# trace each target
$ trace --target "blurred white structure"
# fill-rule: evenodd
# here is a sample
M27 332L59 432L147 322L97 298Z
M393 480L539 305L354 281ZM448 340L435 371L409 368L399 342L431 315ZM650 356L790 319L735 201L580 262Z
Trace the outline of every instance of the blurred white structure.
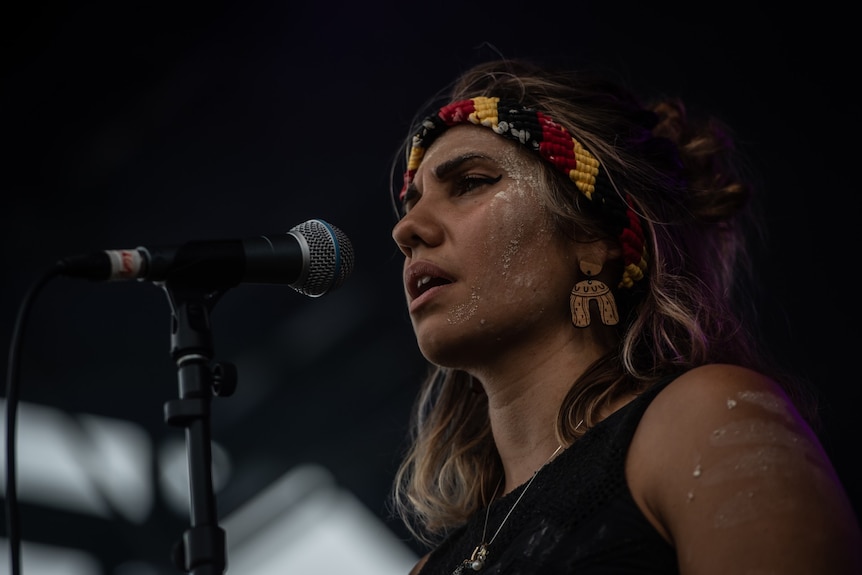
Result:
M337 486L327 470L314 464L295 468L222 522L228 541L228 573L255 575L278 575L308 573L319 575L406 575L418 559L385 525L347 491Z
M329 471L318 465L303 465L291 471L219 523L227 535L228 575L277 575L311 573L318 575L406 575L418 557L348 491L338 486ZM145 431L128 422L85 414L72 415L46 406L23 403L18 406L16 437L18 499L32 503L108 518L118 514L130 522L143 524L151 511L157 491L177 503L184 502L178 495L188 488L188 469L180 463L185 453L173 446L161 451L160 486L152 485L153 446ZM104 573L97 558L82 550L51 547L24 540L21 544L21 567L24 575L158 575L154 568L133 558L115 573ZM0 575L9 575L9 540L0 538ZM0 441L5 446L5 404L0 400L4 412L0 422ZM0 459L4 472L0 480L5 487L5 447ZM228 455L216 449L216 461ZM228 460L221 469L231 469Z

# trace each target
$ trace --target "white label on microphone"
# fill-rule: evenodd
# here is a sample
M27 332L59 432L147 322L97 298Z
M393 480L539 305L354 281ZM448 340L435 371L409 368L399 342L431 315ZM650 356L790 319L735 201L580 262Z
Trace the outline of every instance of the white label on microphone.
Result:
M106 252L108 254L111 264L111 269L110 280L133 279L137 278L142 271L143 257L139 250L111 250Z

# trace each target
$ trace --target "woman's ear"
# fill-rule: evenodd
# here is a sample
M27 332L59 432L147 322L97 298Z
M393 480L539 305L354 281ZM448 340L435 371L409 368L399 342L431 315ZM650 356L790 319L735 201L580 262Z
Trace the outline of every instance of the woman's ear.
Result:
M585 261L599 265L603 271L608 268L615 268L614 262L620 261L622 254L622 249L617 242L606 239L595 239L587 241L579 241L575 242L576 257L578 262Z

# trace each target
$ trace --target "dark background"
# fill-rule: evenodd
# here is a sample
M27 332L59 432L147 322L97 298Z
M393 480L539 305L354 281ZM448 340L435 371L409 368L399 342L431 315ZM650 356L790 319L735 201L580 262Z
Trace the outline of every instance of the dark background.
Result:
M225 515L299 462L318 461L401 537L407 537L384 505L405 438L410 407L423 371L400 293L400 256L390 238L389 167L417 108L465 67L494 55L525 56L554 64L606 68L646 95L665 91L713 110L735 127L762 176L770 247L757 272L767 296L761 306L767 341L789 365L811 379L821 392L824 442L858 509L861 475L854 461L860 394L858 260L858 98L850 82L859 60L845 10L821 3L811 10L783 13L758 2L686 3L533 3L445 2L435 3L253 2L206 3L29 3L0 13L2 73L0 88L2 279L0 314L3 349L9 349L16 314L28 289L59 257L92 251L282 232L311 218L323 218L346 232L356 252L356 267L345 286L321 298L307 298L286 287L242 285L228 292L212 313L216 359L238 364L238 393L214 400L213 436L234 458L233 478L219 493L219 511ZM152 284L133 282L104 284L61 278L48 284L34 304L24 341L20 400L132 421L146 429L156 444L182 433L163 422L163 403L177 396L176 372L169 356L169 308L164 294ZM24 502L21 527L27 540L89 548L110 567L130 557L165 565L167 551L188 521L159 504L143 527L98 520Z

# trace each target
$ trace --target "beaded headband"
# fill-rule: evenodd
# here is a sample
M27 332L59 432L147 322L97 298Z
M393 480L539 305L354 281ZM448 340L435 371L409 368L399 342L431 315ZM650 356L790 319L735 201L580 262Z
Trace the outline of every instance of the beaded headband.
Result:
M605 171L594 156L587 150L562 126L546 115L519 103L502 101L496 97L477 97L447 104L435 114L426 118L413 138L408 154L407 165L399 200L403 198L414 177L427 149L436 138L450 127L457 124L470 123L491 128L494 132L522 144L540 155L571 180L582 194L605 215L612 224L623 249L624 271L619 287L630 288L643 277L647 266L646 246L640 218L633 210L628 199L621 198L612 187Z

